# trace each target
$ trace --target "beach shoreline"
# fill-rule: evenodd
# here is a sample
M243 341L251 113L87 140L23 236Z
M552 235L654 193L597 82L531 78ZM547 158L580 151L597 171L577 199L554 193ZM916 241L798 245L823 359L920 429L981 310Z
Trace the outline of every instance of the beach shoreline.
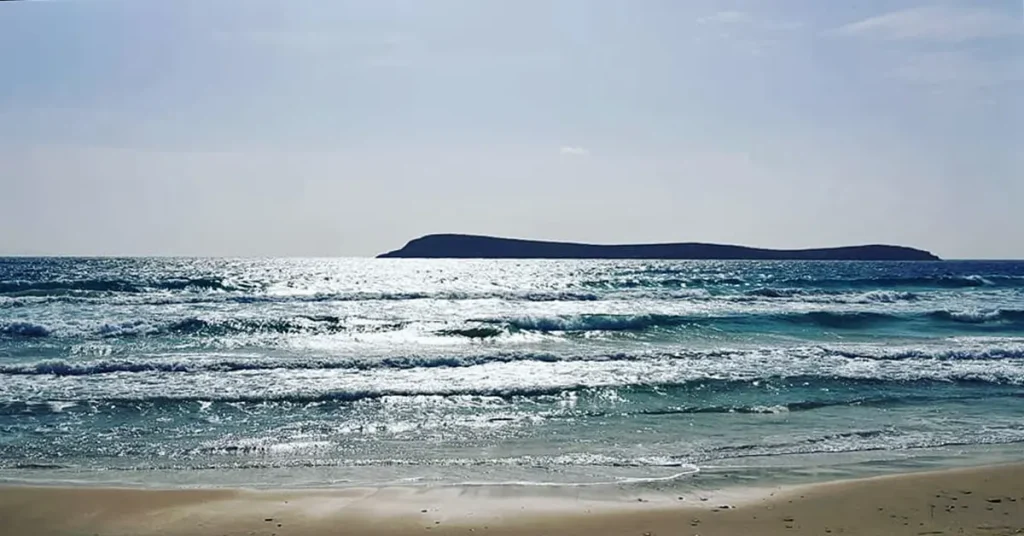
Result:
M283 490L217 489L149 489L0 485L0 532L14 536L91 534L114 535L288 535L369 534L392 535L416 533L445 534L596 534L698 534L705 536L736 534L930 534L1024 534L1024 463L892 475L791 486L753 487L675 497L666 494L598 499L581 497L567 487L562 494L510 494L494 488L358 488Z

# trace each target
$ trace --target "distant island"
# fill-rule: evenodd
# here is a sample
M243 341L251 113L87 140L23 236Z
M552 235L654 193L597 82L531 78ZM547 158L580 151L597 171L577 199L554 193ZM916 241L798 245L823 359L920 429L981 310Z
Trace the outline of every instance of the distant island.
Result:
M716 244L692 243L600 245L529 240L458 234L433 234L414 239L398 250L380 254L377 258L440 258L533 259L645 259L710 260L853 260L876 261L936 261L942 259L928 252L908 247L887 245L870 245L798 250L780 250Z

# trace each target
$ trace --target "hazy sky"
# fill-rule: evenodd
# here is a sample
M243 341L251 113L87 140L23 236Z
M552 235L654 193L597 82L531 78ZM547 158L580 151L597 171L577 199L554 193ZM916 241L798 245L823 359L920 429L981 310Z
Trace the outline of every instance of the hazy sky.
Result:
M0 3L0 254L369 255L398 247L413 236L434 232L460 232L597 242L713 241L772 247L799 247L884 242L920 246L947 257L1024 258L1024 27L1021 0L934 1L710 0L443 1L71 0Z

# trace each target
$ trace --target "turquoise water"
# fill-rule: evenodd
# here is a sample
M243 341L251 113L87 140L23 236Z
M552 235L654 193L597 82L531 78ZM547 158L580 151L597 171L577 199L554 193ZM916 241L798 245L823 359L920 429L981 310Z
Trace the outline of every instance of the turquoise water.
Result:
M698 470L704 475L751 473L815 474L1017 458L1024 438L1024 262L891 263L650 261L487 261L311 259L44 259L0 258L0 479L218 485L344 485L418 483L537 483L670 482Z

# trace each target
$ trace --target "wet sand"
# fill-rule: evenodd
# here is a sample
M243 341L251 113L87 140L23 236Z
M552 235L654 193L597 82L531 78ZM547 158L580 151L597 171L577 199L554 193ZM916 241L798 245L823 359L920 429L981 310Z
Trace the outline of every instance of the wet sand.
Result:
M1024 535L1024 464L889 476L786 488L761 489L701 496L603 500L581 499L571 494L539 496L508 495L453 488L415 489L407 488L271 491L233 490L161 490L8 486L0 488L0 534L7 536L36 535L194 535L198 536L379 535L419 534L442 535L703 535L917 535Z

